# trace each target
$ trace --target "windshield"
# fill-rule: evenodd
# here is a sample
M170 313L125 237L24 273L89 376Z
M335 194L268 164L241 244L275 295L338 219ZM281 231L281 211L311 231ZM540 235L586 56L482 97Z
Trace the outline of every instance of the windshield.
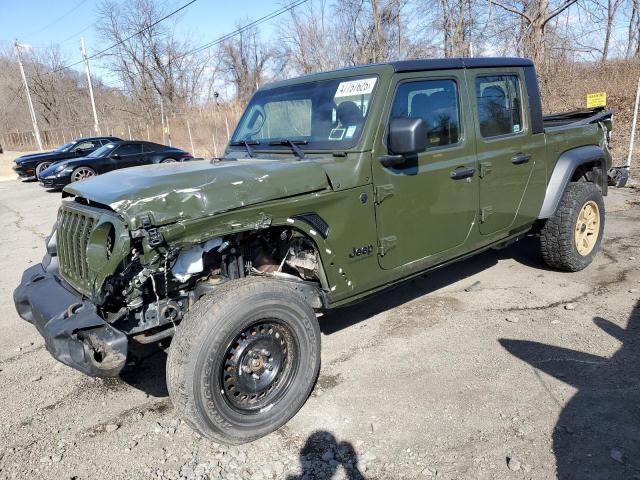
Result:
M114 149L116 145L112 143L109 143L95 150L87 156L92 158L103 157L109 154L110 151Z
M75 142L69 142L56 149L57 152L67 152L74 144L75 146Z
M331 79L258 91L250 101L231 139L231 144L241 144L245 141L257 146L256 149L269 148L283 149L283 140L296 142L303 149L328 149L333 150L353 147L359 139L363 129L377 79L375 76Z

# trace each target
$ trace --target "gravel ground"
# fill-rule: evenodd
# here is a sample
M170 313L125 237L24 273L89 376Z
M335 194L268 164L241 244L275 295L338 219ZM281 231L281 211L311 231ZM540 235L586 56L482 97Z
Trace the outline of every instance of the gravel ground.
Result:
M606 241L595 263L582 273L569 274L550 271L541 264L535 239L527 239L504 250L488 252L350 307L327 313L321 318L323 363L317 387L299 414L278 432L246 446L226 447L201 438L175 416L164 384L166 352L154 349L140 351L121 379L91 379L52 360L36 330L17 316L10 298L23 270L43 256L43 240L54 219L61 195L44 191L37 184L8 178L0 183L0 273L0 478L60 479L359 479L433 478L454 479L640 479L640 367L638 350L640 270L640 195L634 190L613 191L607 199Z

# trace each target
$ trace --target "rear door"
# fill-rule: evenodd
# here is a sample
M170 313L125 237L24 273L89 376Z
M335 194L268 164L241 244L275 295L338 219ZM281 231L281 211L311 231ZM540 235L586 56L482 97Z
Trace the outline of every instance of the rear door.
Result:
M474 96L474 102L476 133L476 148L479 162L480 192L480 234L489 234L510 228L513 224L528 186L536 157L538 143L532 139L530 123L526 114L528 107L523 71L519 68L507 69L480 69L468 70L470 90Z
M469 106L464 70L410 73L396 76L392 104L387 106L384 121L386 125L385 135L377 141L372 167L376 193L376 219L379 238L379 262L382 268L391 269L443 252L464 244L473 226L478 207L477 161L474 150L473 129ZM379 158L389 154L386 144L389 120L396 117L422 117L428 126L427 151L406 159L403 165L390 167L382 164Z

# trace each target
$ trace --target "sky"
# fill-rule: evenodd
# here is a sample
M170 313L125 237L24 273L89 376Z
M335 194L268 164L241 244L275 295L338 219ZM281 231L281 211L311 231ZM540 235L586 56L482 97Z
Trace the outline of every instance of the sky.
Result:
M17 38L21 44L29 45L36 48L59 43L68 64L81 60L80 37L84 37L88 55L110 46L99 39L95 30L96 12L100 0L0 0L0 46L11 45ZM282 0L198 0L178 14L178 33L190 36L198 46L236 29L237 21L255 20L280 8L284 5ZM156 0L167 5L167 10L172 11L187 3L189 0ZM108 72L95 62L91 65L92 73L110 82ZM260 29L265 38L269 37L277 20L274 19L261 25ZM76 69L82 70L84 65L78 65Z

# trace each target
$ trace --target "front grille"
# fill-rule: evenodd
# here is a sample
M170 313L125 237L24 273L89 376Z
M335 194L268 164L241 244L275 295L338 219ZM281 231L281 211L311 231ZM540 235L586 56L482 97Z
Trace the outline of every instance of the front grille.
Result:
M89 271L87 260L87 248L96 220L83 212L75 210L62 205L58 213L57 242L57 253L59 260L59 267L61 275L71 284L78 287L90 284Z

